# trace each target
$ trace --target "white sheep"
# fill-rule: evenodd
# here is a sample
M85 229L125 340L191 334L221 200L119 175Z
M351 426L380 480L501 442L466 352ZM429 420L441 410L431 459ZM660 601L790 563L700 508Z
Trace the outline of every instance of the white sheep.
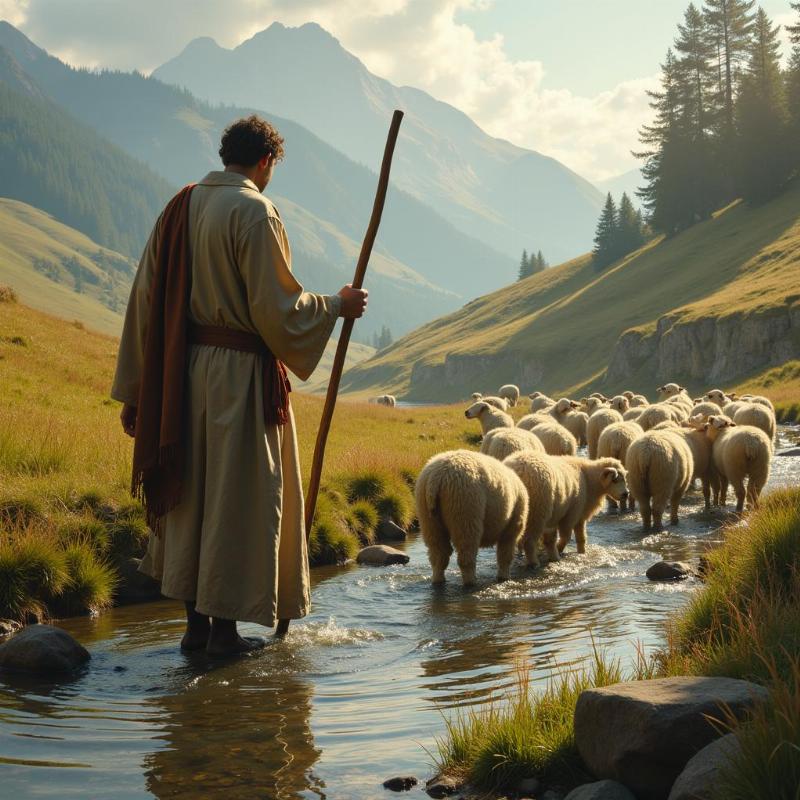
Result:
M471 405L465 412L466 419L478 419L481 425L483 435L485 435L491 430L498 428L514 428L514 421L512 417L503 411L491 405L483 399Z
M528 521L522 541L528 566L538 566L538 550L540 543L544 542L548 560L556 562L574 531L578 553L584 553L586 545L586 524L600 507L603 497L607 495L620 502L628 496L623 464L613 458L594 461L573 457L553 457L530 451L522 451L508 457L504 463L520 477L529 494L529 508Z
M554 420L567 429L576 439L579 445L585 445L587 441L587 425L589 417L585 412L577 411L579 404L566 398L562 398L548 411Z
M678 524L678 510L680 501L690 485L694 469L692 452L685 440L673 430L648 431L629 446L625 463L628 473L628 482L631 493L639 505L645 531L651 530L654 522L657 530L662 529L662 519L665 509L670 506L672 525Z
M396 397L392 395L385 394L379 396L370 398L369 403L377 404L389 407L396 407Z
M773 443L776 438L777 426L775 416L768 406L750 401L735 411L732 419L738 426L747 425L756 427L764 431ZM717 412L718 415L722 412Z
M530 429L531 433L540 439L547 454L554 456L574 456L577 452L577 440L567 429L550 419L545 422L541 422Z
M484 396L480 398L480 401L487 403L500 410L504 412L508 410L508 403L506 399L501 397L493 396Z
M733 419L737 411L747 405L748 401L738 399L736 400L732 400L722 407L722 415Z
M648 431L660 423L665 421L678 422L688 418L688 413L679 405L663 402L647 406L642 412L637 419L644 431Z
M637 421L647 406L640 406L631 408L623 414L623 421Z
M531 399L530 410L531 413L535 413L538 411L547 409L554 405L554 400L547 396L539 393L538 396Z
M676 396L682 393L686 393L686 389L676 383L672 382L658 387L657 391L661 399L664 400L670 397Z
M602 408L590 415L587 425L587 441L588 457L594 460L597 456L597 447L600 435L606 426L614 423L623 421L622 415L617 411L610 408Z
M468 450L457 450L440 454L430 459L420 473L415 485L415 501L422 537L426 545L432 569L433 584L441 584L452 553L455 548L464 586L474 585L476 581L476 561L479 548L496 546L497 581L508 579L516 545L526 526L528 510L528 495L525 487L514 472L495 458Z
M525 415L518 420L517 427L529 431L538 424L545 423L552 423L554 418L546 411L538 411L538 412Z
M727 394L719 389L712 389L703 396L703 400L714 403L722 408L730 402L735 399L734 395Z
M640 394L636 394L630 401L631 408L641 407L645 407L649 405L649 401L645 396Z
M471 397L472 401L475 402L482 399L483 396L481 392L472 392Z
M625 464L627 452L630 445L644 433L641 427L634 421L623 421L610 424L605 427L599 437L597 449L597 458L615 458ZM632 511L634 507L633 496L628 497L628 506ZM620 506L623 511L627 508L624 501ZM616 503L611 502L612 507L616 507Z
M771 400L764 396L758 395L751 395L742 395L740 399L744 400L748 402L763 405L767 407L775 414L775 409L773 404Z
M718 404L712 401L701 401L693 406L690 413L689 419L694 419L700 416L703 422L711 415L718 415L722 414L722 409Z
M516 406L519 400L520 394L520 390L518 386L511 384L507 384L500 387L497 394L508 401L510 407Z
M630 409L630 399L624 395L616 395L608 402L611 409L615 410L621 414L623 414Z
M761 429L751 426L739 426L729 418L724 416L710 416L705 424L706 434L712 442L712 454L714 465L719 476L719 494L715 498L715 504L725 505L729 484L733 486L737 501L736 509L739 513L744 509L745 498L753 509L758 506L759 497L769 476L772 453L772 442ZM748 484L745 490L745 478Z
M591 396L581 401L581 407L590 417L597 411L609 407L605 401L595 396Z
M481 445L480 452L502 461L513 453L528 449L545 453L545 449L540 439L529 431L517 427L515 428L499 428L489 431L484 437Z

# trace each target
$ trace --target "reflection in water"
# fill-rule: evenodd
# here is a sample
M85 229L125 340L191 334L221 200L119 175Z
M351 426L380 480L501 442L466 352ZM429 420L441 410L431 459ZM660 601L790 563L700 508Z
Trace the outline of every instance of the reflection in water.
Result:
M679 528L644 536L638 516L601 513L590 525L588 553L579 557L571 547L563 561L529 573L521 559L515 562L510 582L494 584L495 558L489 550L479 556L477 590L463 591L457 566L451 568L445 588L432 588L425 550L419 538L407 542L410 565L387 568L324 568L312 572L314 608L311 618L292 625L288 639L252 656L229 663L210 663L204 656L186 657L176 650L184 619L180 605L169 601L112 610L98 618L65 620L62 625L92 650L89 670L72 681L52 686L4 678L0 683L0 797L114 798L320 798L366 800L387 796L380 783L392 774L408 773L423 778L431 771L428 755L453 708L479 704L508 692L521 661L531 668L535 687L557 670L578 667L596 646L630 664L639 644L650 649L663 644L663 622L699 584L692 579L680 584L652 584L643 574L658 559L691 560L719 541L722 515L704 515L700 498L687 497ZM800 458L775 458L771 486L797 481ZM245 633L264 633L256 626L242 626Z

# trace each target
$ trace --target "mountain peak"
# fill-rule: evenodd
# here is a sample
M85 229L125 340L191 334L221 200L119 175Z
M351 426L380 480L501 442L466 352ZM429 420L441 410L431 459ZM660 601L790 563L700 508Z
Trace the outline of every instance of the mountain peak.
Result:
M42 57L47 57L46 52L37 46L20 30L5 20L0 20L0 45L6 48L18 61L23 62L33 60Z
M308 22L296 27L287 26L280 22L275 21L266 28L256 33L249 39L241 43L236 49L247 48L264 43L270 43L277 40L288 41L295 41L299 40L309 44L341 47L339 40L328 31L316 22Z

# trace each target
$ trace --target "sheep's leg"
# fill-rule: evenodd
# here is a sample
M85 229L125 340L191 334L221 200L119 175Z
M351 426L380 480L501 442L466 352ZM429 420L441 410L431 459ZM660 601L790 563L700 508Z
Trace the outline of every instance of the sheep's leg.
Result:
M608 496L607 501L607 510L609 513L616 510L618 514L625 510L624 509L624 501L618 503L614 500Z
M727 495L728 491L729 483L728 479L724 477L720 477L720 481L719 500L718 505L722 506L726 505L727 501Z
M670 523L673 527L679 524L679 504L683 493L679 490L673 494L670 499Z
M516 542L516 537L512 535L501 536L498 541L496 547L497 571L497 582L503 582L509 579L511 566L514 554Z
M462 538L457 554L457 560L462 576L463 585L467 587L476 585L476 564L479 546L480 536L472 536L468 534Z
M545 532L544 537L544 543L548 558L548 561L553 562L559 561L560 557L556 542L556 530L550 530Z
M666 501L661 499L652 498L651 500L652 506L653 524L654 530L663 530L663 516L666 505Z
M543 529L541 524L536 523L528 526L522 541L522 546L524 550L526 558L526 563L528 567L535 568L539 566L538 553L539 544L542 540L543 536Z
M434 547L429 546L429 558L432 569L432 584L441 584L445 582L445 572L448 566L453 550L449 540L445 543L441 543Z
M558 552L562 554L572 535L572 526L562 521L558 526Z
M432 570L432 584L441 584L445 582L445 571L448 566L453 550L451 539L448 531L439 513L432 513L423 505L418 511L422 535L428 551L428 555Z
M640 499L640 507L643 523L643 529L649 532L652 528L652 514L650 498L646 496Z
M577 551L580 554L585 554L587 537L586 532L586 522L579 522L574 529Z
M636 505L636 501L632 493L629 493L627 503L628 510L632 512L635 511Z
M704 499L705 509L707 513L710 509L710 498L711 490L710 483L708 477L703 476L702 481L702 491Z
M744 479L734 479L732 482L735 495L737 500L736 506L736 510L739 514L743 511L745 502L746 492L744 483Z

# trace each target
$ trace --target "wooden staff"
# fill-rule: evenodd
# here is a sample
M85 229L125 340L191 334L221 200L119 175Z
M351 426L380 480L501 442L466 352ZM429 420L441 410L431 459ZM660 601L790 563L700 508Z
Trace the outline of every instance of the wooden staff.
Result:
M311 470L310 481L305 504L305 517L306 537L310 535L319 490L326 444L336 403L341 376L354 323L354 319L345 319L338 342L320 425L317 436ZM371 218L363 241L352 284L353 288L361 289L374 242L378 231L387 192L392 158L403 115L403 111L395 110L391 122L384 153ZM283 637L288 630L290 619L280 619L276 627L276 636Z

